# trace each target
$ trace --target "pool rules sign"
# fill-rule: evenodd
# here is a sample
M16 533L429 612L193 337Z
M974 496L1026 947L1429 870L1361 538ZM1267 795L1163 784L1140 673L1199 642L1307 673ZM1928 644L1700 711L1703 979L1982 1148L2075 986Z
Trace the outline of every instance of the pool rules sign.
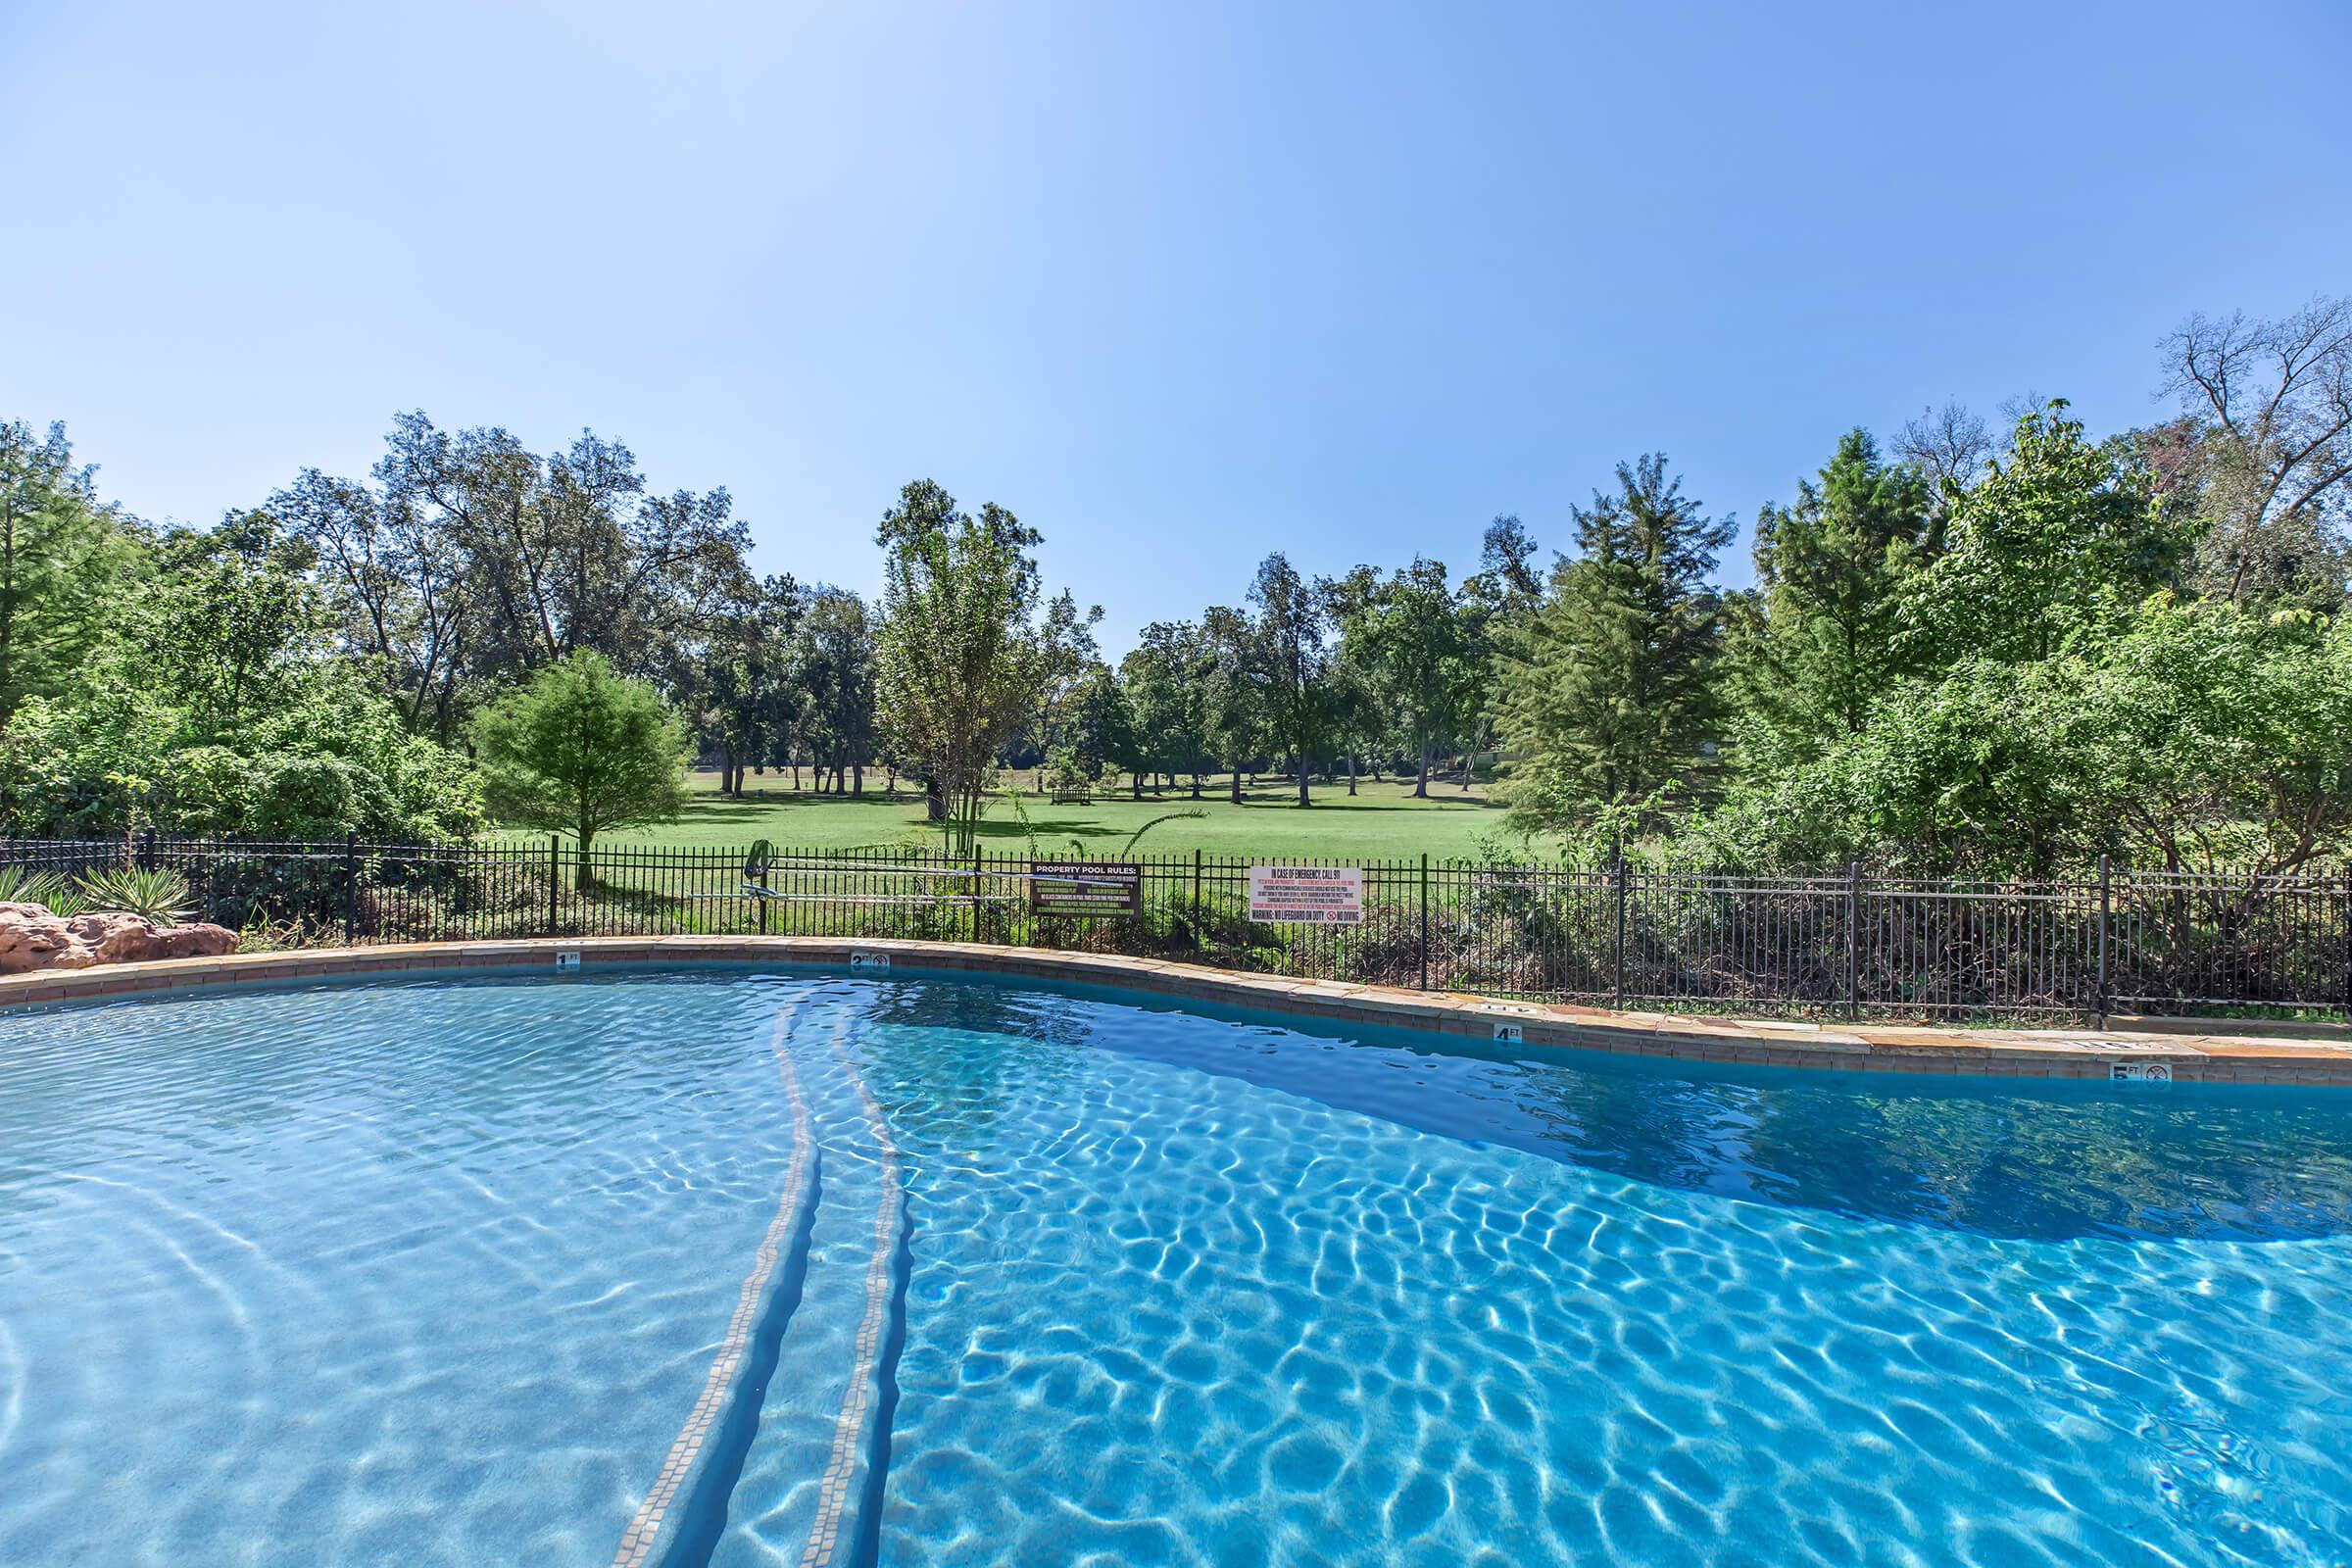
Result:
M1131 861L1031 861L1028 882L1032 913L1082 917L1138 913L1142 909L1141 865Z
M1249 876L1249 919L1254 923L1325 925L1355 924L1362 920L1363 871L1358 867L1333 867L1264 865L1251 867Z

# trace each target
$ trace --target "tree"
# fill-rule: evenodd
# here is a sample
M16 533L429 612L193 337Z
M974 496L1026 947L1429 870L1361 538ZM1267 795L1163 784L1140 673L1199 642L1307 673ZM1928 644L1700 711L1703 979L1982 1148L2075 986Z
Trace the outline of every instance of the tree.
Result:
M1254 638L1264 658L1266 715L1274 738L1291 752L1295 764L1298 806L1310 806L1309 764L1326 738L1332 715L1327 686L1330 665L1328 594L1323 586L1306 581L1279 551L1262 561L1249 597L1258 612Z
M2094 815L2107 839L2158 858L2169 871L2235 869L2285 876L2345 852L2352 829L2352 621L2307 612L2246 611L2228 601L2187 600L2161 593L2148 599L2097 660L2088 691L2090 726L2100 737L2088 766L2100 789Z
M312 559L306 546L288 539L267 513L232 514L211 532L176 530L159 542L156 585L138 604L136 639L149 650L149 676L172 705L190 714L202 741L231 741L249 724L285 706L305 677L329 652L327 609L306 574Z
M1265 673L1267 662L1253 624L1245 613L1227 607L1212 607L1204 613L1202 627L1211 660L1203 681L1203 732L1211 755L1229 770L1230 803L1243 804L1242 771L1259 752L1270 730Z
M810 703L804 731L818 771L817 788L822 791L824 771L830 769L836 793L862 794L863 770L875 758L878 659L875 627L864 601L852 591L821 585L811 594L793 664Z
M1437 752L1452 745L1475 699L1466 667L1474 650L1443 564L1418 557L1409 567L1399 568L1372 592L1356 628L1369 666L1377 671L1379 688L1416 764L1415 798L1425 798L1432 760Z
M309 575L310 550L282 533L267 513L241 513L209 531L175 530L151 543L152 564L120 580L105 613L73 648L70 674L52 693L28 696L0 727L0 830L35 835L120 835L147 825L179 832L269 838L340 837L345 831L412 842L465 836L479 826L477 788L463 758L409 730L368 664L340 655L331 635L336 616Z
M469 685L491 685L532 665L532 640L518 633L521 597L514 585L530 574L522 564L540 471L540 460L501 427L445 432L418 411L397 416L373 473L389 537L380 559L400 577L399 596L413 608L412 632L395 663L409 672L414 711L430 705L438 734L455 735ZM322 548L322 559L340 564L345 553Z
M1907 606L1903 654L1942 664L1975 655L2007 661L2039 660L2118 622L2149 593L2176 580L2191 547L2193 529L2157 497L2147 472L2129 466L2115 451L2086 442L2082 422L2066 417L2063 400L2020 417L2007 457L1956 500L1942 552L1916 579Z
M1901 651L1903 588L1928 558L1934 526L1930 485L1920 469L1883 462L1867 431L1848 431L1816 482L1802 480L1793 506L1764 508L1754 527L1758 615L1744 619L1738 669L1742 708L1755 724L1755 746L1778 758L1863 727L1872 705L1909 665Z
M303 470L267 507L316 551L322 569L339 590L354 649L381 660L385 678L416 724L429 711L439 734L453 735L470 688L487 690L582 648L603 652L621 672L680 684L679 662L743 597L749 535L724 489L653 493L626 445L584 431L567 449L541 458L500 427L444 432L419 411L398 416L368 483Z
M1508 618L1519 618L1531 613L1543 603L1544 582L1534 564L1538 546L1516 514L1499 514L1487 526L1482 539L1481 572L1464 583L1464 593L1485 603L1493 613Z
M876 531L888 558L878 662L881 712L897 756L926 778L932 817L945 823L956 853L971 853L996 754L1039 709L1049 670L1067 653L1031 622L1040 598L1038 567L1029 553L1040 541L1039 534L995 503L966 514L938 484L925 479L906 486Z
M520 509L497 515L495 527L475 533L474 566L492 585L486 601L498 611L492 636L522 667L533 667L586 647L603 652L622 670L648 675L677 618L693 616L740 564L749 537L724 489L651 496L626 445L584 431L567 450L546 457Z
M1605 808L1649 802L1667 785L1690 786L1704 764L1700 747L1714 739L1719 710L1714 662L1724 618L1720 598L1709 582L1718 552L1734 535L1732 523L1707 519L1667 473L1663 455L1649 455L1618 468L1618 489L1574 514L1579 555L1556 569L1551 595L1505 649L1496 703L1499 726L1521 755L1507 790L1515 820L1526 829L1558 831Z
M1076 698L1068 751L1090 782L1101 777L1105 765L1131 773L1131 798L1141 800L1144 772L1152 758L1124 688L1106 666L1097 664L1087 677Z
M1039 758L1069 747L1099 674L1104 667L1094 632L1103 613L1099 606L1082 611L1066 589L1046 603L1037 641L1042 658L1036 669L1037 697L1026 739L1028 754Z
M1325 682L1329 739L1344 755L1348 795L1358 794L1358 755L1371 754L1376 768L1379 751L1392 743L1384 681L1365 632L1381 583L1377 567L1361 564L1321 585L1330 626L1336 634Z
M75 465L63 423L54 423L39 437L23 421L0 422L0 723L26 695L59 693L68 683L75 657L95 641L109 598L140 564L136 540L111 509L97 501L92 467Z
M1200 799L1201 769L1209 751L1207 736L1207 680L1215 662L1215 653L1198 626L1190 622L1154 622L1145 626L1137 647L1121 662L1120 675L1145 766L1169 774L1190 773L1193 799Z
M271 495L265 509L317 556L321 576L338 591L348 649L373 662L412 728L431 725L444 739L453 734L468 605L463 556L451 539L426 523L424 509L388 498L367 484L330 476L314 467L301 470L293 484Z
M788 574L760 581L746 568L733 572L692 628L692 639L674 645L662 672L664 684L705 748L716 750L722 795L740 795L746 768L765 755L772 731L787 711L782 688L799 677L794 667L795 637L807 610L800 585Z
M2321 299L2274 320L2248 319L2241 312L2222 320L2198 315L2165 339L2166 390L2179 398L2187 419L2166 431L2178 454L2178 482L2189 490L2208 525L2197 551L2193 575L2199 590L2236 601L2301 599L2331 609L2344 602L2352 557L2346 526L2352 523L2352 299Z
M1481 570L1462 583L1457 612L1465 645L1461 667L1463 690L1461 709L1465 760L1463 788L1470 784L1469 757L1491 746L1496 717L1494 696L1496 689L1498 650L1522 640L1544 599L1544 584L1534 564L1538 546L1516 514L1500 514L1492 521L1483 535Z
M489 809L500 821L573 831L580 855L576 886L583 891L593 885L589 858L596 836L614 829L668 819L683 809L687 797L684 772L690 756L685 725L650 683L619 676L602 654L584 650L564 656L533 675L524 686L488 706L476 718L473 731Z
M1868 725L1777 773L1746 779L1688 834L1685 847L1706 862L1765 869L1810 868L1864 855L1916 874L2052 875L2107 853L2176 870L2231 867L2283 876L2343 851L2352 832L2352 626L2306 612L2251 612L2226 600L2186 600L2159 592L2106 635L2034 662L1967 657L1936 677L1906 681L1876 708Z
M1942 527L1948 517L1952 500L1982 478L1995 455L1995 446L1984 419L1955 400L1938 409L1929 409L1905 425L1895 445L1896 458L1925 476L1930 492L1930 528L1923 545L1932 552L1940 548Z

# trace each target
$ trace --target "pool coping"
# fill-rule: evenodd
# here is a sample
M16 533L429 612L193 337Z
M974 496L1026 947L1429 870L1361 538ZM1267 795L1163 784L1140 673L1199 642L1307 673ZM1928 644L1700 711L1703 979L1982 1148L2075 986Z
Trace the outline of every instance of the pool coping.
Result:
M958 943L821 937L621 936L305 949L0 976L0 1013L64 1003L225 985L442 970L555 966L559 954L577 954L582 964L775 961L856 967L861 959L920 970L979 973L1122 989L1153 996L1494 1041L1515 1026L1522 1044L1720 1063L2034 1079L2157 1078L2165 1081L2352 1087L2352 1044L2250 1034L2018 1029L1965 1031L1931 1027L1730 1018L1522 1002L1335 981L1291 979L1152 958Z

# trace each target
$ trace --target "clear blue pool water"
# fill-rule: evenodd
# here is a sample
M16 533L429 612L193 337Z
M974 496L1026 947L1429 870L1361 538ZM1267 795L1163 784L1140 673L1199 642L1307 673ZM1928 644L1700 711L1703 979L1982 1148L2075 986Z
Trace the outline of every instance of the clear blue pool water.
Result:
M2352 1560L2352 1096L2247 1089L1994 1088L1463 1049L972 980L739 971L418 982L214 995L0 1018L0 1564L609 1564L632 1526L663 1563L2338 1564ZM669 1473L677 1496L650 1530L644 1504Z

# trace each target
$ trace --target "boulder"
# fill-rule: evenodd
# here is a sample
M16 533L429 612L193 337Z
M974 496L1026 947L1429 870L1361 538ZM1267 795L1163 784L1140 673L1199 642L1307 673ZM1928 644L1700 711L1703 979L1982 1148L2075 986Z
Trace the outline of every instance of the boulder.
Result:
M87 913L62 918L38 904L0 903L0 975L47 969L79 969L99 964L221 956L236 951L238 935L220 926L199 923L162 927L140 915L117 912Z
M64 922L41 905L23 903L0 903L0 975L61 966L75 967L82 966L59 961L73 951L74 943Z

